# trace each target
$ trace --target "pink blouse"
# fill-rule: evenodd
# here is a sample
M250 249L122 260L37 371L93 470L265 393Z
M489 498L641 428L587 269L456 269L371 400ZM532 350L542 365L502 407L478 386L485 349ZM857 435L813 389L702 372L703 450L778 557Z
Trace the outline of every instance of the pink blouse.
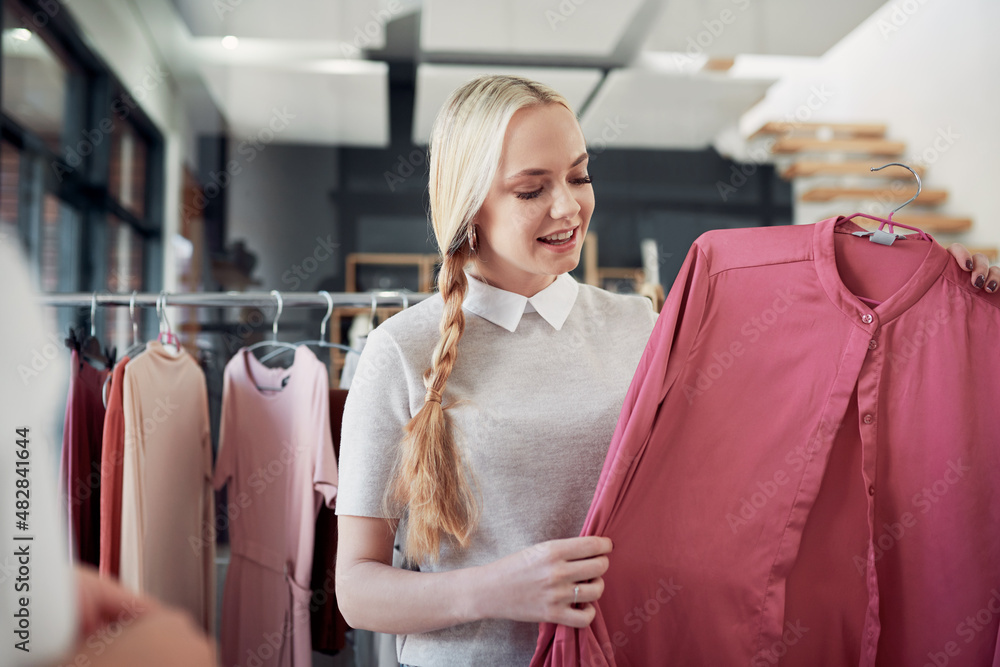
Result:
M582 534L609 536L615 544L594 623L582 630L543 624L533 665L967 665L1000 665L1000 357L993 348L1000 333L1000 304L976 289L939 244L906 239L886 248L850 234L861 228L831 218L815 225L714 231L696 240L669 295L626 399ZM883 301L878 307L867 307L855 294Z

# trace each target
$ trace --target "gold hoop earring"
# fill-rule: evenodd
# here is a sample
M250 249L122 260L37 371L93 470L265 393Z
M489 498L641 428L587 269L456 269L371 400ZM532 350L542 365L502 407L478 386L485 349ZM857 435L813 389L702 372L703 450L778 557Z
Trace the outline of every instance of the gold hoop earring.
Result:
M475 224L469 226L468 239L470 250L474 253L478 253L478 242L477 229Z

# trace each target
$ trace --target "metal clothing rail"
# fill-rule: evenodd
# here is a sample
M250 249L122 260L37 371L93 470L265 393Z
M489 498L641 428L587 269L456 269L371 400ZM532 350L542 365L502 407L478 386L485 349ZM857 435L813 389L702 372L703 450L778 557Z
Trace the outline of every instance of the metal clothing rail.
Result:
M116 293L99 292L95 293L50 293L39 296L38 303L53 307L89 307L95 303L99 306L131 306L156 307L158 302L165 297L163 304L167 307L273 307L279 305L275 295L269 292L139 293ZM351 293L328 293L334 307L354 307L400 305L411 305L432 296L431 294L394 291ZM282 308L327 308L331 303L322 292L279 292Z

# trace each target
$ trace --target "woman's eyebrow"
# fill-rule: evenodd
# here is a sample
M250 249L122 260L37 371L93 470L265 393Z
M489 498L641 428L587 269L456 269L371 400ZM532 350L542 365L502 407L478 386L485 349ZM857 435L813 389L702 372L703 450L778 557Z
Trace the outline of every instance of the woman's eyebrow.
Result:
M517 178L525 176L539 176L549 174L550 170L539 168L528 168L507 177L507 180L511 180ZM589 154L584 152L573 162L570 168L576 167L590 157Z

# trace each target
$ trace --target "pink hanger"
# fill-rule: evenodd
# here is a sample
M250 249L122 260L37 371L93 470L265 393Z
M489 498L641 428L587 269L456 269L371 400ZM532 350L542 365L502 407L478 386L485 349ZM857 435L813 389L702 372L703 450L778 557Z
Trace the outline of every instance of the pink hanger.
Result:
M932 238L921 229L892 221L893 214L913 201L919 196L922 190L922 183L920 177L913 169L906 165L901 163L890 163L877 168L871 168L871 171L878 171L890 166L899 166L911 171L917 182L917 193L911 198L890 212L887 219L880 218L858 212L851 215L839 221L838 225L842 224L856 217L861 217L882 223L881 224L878 231L883 231L886 226L888 226L888 233L894 233L894 227L898 226L918 233L921 240L932 241Z

